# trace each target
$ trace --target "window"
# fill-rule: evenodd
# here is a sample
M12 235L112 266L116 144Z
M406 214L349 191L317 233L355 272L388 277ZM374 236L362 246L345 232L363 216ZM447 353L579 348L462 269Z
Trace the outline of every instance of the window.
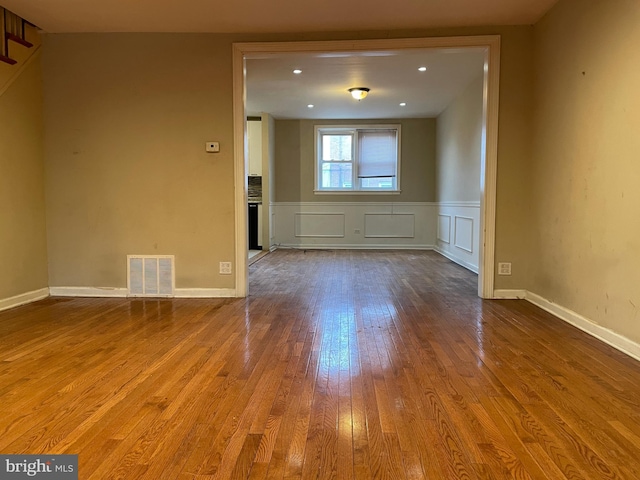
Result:
M400 125L364 125L362 126L316 127L315 132L317 150L316 155L316 192L399 192Z

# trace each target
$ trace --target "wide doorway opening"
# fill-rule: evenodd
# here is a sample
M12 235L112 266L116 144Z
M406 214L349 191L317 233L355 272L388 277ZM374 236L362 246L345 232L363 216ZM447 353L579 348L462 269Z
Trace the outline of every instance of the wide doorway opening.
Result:
M264 250L280 247L303 248L432 249L478 273L478 295L486 299L493 296L499 54L499 36L464 37L322 42L245 43L234 45L234 112L236 175L236 294L244 297L248 292L248 209L250 170L250 147L247 136L249 119L260 118L262 124L261 185L261 236ZM322 192L314 132L320 128L366 127L384 121L400 127L403 148L398 191L380 195L371 191L343 192ZM473 84L479 110L477 165L473 187L476 193L470 197L463 196L468 186L462 185L453 197L435 196L436 187L456 190L456 183L446 171L439 171L438 186L434 177L423 186L432 196L417 198L410 193L412 183L423 173L410 169L409 160L414 145L408 139L414 134L416 120L442 116L452 99L434 93L436 77L444 93L450 87L449 95L460 95ZM347 89L355 86L370 87L369 96L361 101L347 99ZM415 73L419 84L398 89L385 82L385 76L398 82ZM449 64L450 80L440 78L438 63ZM431 111L418 110L430 95L446 105L431 101ZM475 62L473 73L464 70L464 61L456 63L455 58ZM283 166L288 154L298 162ZM299 142L286 152L281 146ZM455 156L455 152L437 152L441 156ZM457 81L458 92L450 93ZM295 102L297 110L286 110ZM415 62L415 72L407 69ZM379 75L372 78L372 69Z

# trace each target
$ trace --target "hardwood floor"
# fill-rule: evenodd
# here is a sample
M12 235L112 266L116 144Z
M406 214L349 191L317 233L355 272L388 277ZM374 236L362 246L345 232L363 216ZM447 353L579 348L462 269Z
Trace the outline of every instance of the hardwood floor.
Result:
M640 364L524 301L482 301L476 297L476 276L432 252L309 251L279 250L251 264L251 296L246 299L145 300L52 298L0 313L0 453L78 453L80 479L316 479L610 479L640 479Z

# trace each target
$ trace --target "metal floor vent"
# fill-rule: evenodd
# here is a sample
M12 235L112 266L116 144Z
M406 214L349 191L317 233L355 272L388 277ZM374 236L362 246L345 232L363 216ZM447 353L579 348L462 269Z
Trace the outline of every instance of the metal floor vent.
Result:
M174 255L149 256L145 255L127 255L127 277L128 295L135 297L170 297L174 296L175 283L174 266Z

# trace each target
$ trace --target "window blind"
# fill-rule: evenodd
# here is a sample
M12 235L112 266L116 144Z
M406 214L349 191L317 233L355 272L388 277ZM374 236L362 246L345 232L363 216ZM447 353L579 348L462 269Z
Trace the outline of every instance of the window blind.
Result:
M358 178L396 177L397 153L397 130L384 130L366 131L359 132L358 140L359 153L358 158Z

